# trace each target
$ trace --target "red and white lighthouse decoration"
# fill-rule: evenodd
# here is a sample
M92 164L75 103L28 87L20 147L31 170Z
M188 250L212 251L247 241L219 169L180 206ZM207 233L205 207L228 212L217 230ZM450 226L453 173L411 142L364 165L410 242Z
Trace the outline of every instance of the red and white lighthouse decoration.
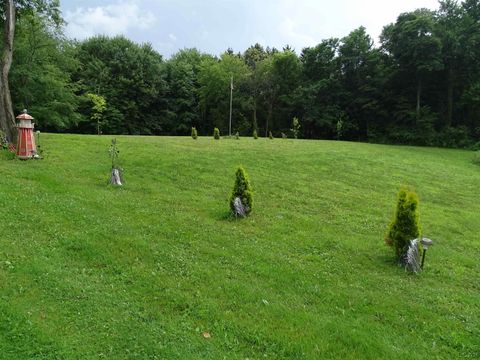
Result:
M20 121L17 123L18 133L17 152L16 154L19 159L30 159L34 157L37 153L33 129L34 125L31 121L35 119L27 113L27 110L24 110L23 113L15 118Z

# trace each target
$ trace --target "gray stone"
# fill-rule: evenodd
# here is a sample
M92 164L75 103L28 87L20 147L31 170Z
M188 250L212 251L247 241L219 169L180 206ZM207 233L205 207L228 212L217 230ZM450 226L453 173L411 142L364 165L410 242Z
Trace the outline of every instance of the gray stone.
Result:
M406 271L417 273L421 270L421 261L420 257L419 246L418 247L419 242L418 239L410 240L410 244L406 254L405 255L405 267Z
M234 205L233 203L234 209L234 215L237 217L242 217L242 218L246 217L246 210L244 205L239 197L236 197L234 200Z

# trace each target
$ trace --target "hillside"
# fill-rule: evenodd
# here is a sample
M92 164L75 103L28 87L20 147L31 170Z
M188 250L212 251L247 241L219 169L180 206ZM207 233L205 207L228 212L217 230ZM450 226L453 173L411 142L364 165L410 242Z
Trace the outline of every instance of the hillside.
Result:
M0 359L147 359L371 358L398 359L428 358L451 359L480 358L480 311L479 294L480 220L479 167L471 163L472 153L467 151L326 141L249 139L215 141L211 138L139 137L117 136L126 185L117 189L106 185L109 173L108 147L112 137L41 134L45 160L25 162L0 159L0 284ZM384 245L383 237L394 210L397 192L401 185L414 186L420 198L420 218L423 234L436 242L427 254L424 273L411 276L394 263L392 250ZM251 217L239 222L228 217L228 199L233 184L235 167L242 163L249 173L255 193L255 205Z

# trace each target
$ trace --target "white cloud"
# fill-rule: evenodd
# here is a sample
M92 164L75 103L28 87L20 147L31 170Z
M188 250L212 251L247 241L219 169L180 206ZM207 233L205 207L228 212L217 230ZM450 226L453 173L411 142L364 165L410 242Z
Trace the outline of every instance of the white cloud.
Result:
M400 13L422 7L433 9L439 8L437 0L365 0L361 1L355 0L336 0L332 1L318 0L266 0L255 2L254 13L267 14L261 19L271 27L274 23L276 32L264 32L270 45L278 46L291 45L299 52L304 47L318 44L321 40L333 37L341 38L348 35L351 31L361 26L365 26L368 32L376 41L384 26L395 21Z
M301 44L303 46L315 46L318 42L315 38L297 28L295 24L299 24L291 18L287 17L280 23L279 30L280 34L283 38L286 44L291 44L289 45L297 46Z
M176 38L175 34L171 33L168 35L168 37L172 42L176 42L177 40L177 36Z
M78 7L73 11L66 11L65 18L68 24L66 28L66 33L69 37L81 40L99 34L113 36L127 33L130 29L137 29L144 30L153 26L156 20L155 16L151 13L142 11L135 2L121 2L114 4L104 6L90 7L86 8Z

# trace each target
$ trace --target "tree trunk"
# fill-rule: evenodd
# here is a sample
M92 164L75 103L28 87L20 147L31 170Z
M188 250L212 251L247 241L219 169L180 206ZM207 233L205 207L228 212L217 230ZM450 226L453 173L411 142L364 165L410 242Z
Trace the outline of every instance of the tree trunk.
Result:
M420 118L421 98L422 86L422 82L420 77L418 78L417 89L417 96L416 115L416 120L418 121Z
M453 71L451 68L448 70L447 83L447 112L446 127L450 127L452 123L453 115Z
M109 184L117 186L122 186L121 170L113 166L109 182Z
M15 29L15 8L13 0L7 0L5 3L5 17L4 28L3 49L0 62L1 71L0 78L0 129L5 132L10 142L16 143L17 139L17 131L8 81L8 77L12 62L14 33Z

